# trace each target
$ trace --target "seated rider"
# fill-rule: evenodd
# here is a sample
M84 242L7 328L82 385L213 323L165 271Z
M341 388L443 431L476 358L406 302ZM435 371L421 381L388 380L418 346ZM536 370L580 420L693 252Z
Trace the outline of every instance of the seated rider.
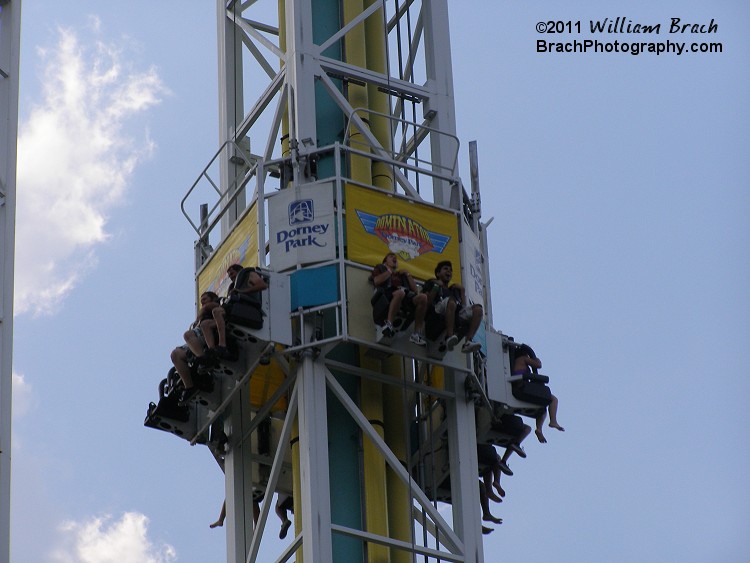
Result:
M436 279L427 281L424 285L423 290L428 297L428 302L436 314L445 318L445 344L448 350L452 350L460 339L455 333L457 323L463 325L468 325L464 343L462 349L462 353L470 353L481 348L481 343L472 341L483 318L483 308L480 304L469 305L466 299L464 287L459 284L449 284L452 277L452 265L450 261L445 260L439 262L434 270Z
M260 292L267 288L268 286L264 278L255 271L251 271L242 285L242 287L235 287L235 281L238 275L244 268L239 264L233 264L227 270L227 274L232 282L229 287L228 296L237 293L247 295ZM226 310L222 307L218 307L213 310L213 318L218 339L216 348L216 352L219 357L226 358L230 356L227 346L226 335ZM213 348L214 346L213 333L206 338L208 347Z
M477 450L478 462L486 467L481 474L485 489L485 493L489 499L498 502L502 502L502 498L497 496L493 490L493 486L500 491L500 476L501 472L511 476L514 474L506 463L502 460L492 444L477 444Z
M522 344L517 350L514 363L512 370L512 375L522 375L530 373L534 370L541 369L542 363L540 359L536 356L532 348L526 344ZM565 431L563 427L559 425L557 419L558 399L552 394L552 400L548 406L550 419L549 426L560 431ZM543 433L543 424L547 414L546 408L539 415L536 419L536 428L535 433L540 443L546 443L547 441Z
M517 454L522 458L526 458L527 454L521 446L522 441L531 433L531 427L523 423L520 417L512 415L505 414L500 417L500 427L506 431L515 435L512 439L504 445L506 449L499 463L492 466L492 471L488 471L483 474L483 478L488 497L492 500L499 502L497 495L504 498L506 494L500 483L500 478L502 473L512 476L512 471L508 465L508 461L513 453ZM478 444L478 454L480 450L480 446ZM493 488L498 493L494 493Z
M171 354L171 359L184 385L184 389L179 399L182 404L187 401L198 391L193 381L189 364L189 354L200 360L205 356L206 348L204 335L210 333L213 328L213 310L221 308L217 294L209 291L203 293L200 297L201 304L196 319L188 330L183 335L186 344L175 348Z
M415 312L415 330L410 337L410 341L420 346L426 346L424 335L424 320L427 307L427 296L418 292L416 284L410 273L402 269L398 269L398 258L393 252L386 254L381 264L376 265L373 269L370 278L376 289L382 291L389 303L386 321L383 326L383 336L392 337L395 333L393 323L397 314L404 304L413 305Z

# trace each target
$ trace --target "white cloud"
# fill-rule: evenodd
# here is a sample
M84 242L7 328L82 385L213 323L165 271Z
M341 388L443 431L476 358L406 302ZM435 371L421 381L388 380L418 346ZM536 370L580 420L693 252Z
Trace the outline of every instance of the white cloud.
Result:
M64 545L54 550L51 560L63 563L169 563L177 560L176 550L170 544L154 545L149 541L147 527L148 519L145 515L135 512L126 512L119 520L113 521L110 516L98 517L82 522L65 522L61 527L64 538Z
M106 228L109 212L121 203L136 165L153 152L154 144L145 133L138 139L124 131L128 120L160 102L160 96L167 92L154 67L142 73L131 69L124 58L122 49L114 44L97 41L85 47L73 30L59 29L59 41L54 47L37 51L42 62L42 101L33 107L27 120L20 125L18 145L18 197L16 243L15 309L17 314L30 312L36 315L54 313L64 298L96 263L96 248L109 238ZM92 25L94 32L100 33L99 25Z
M28 383L23 375L12 371L12 415L14 419L22 416L30 410L32 405L32 386Z

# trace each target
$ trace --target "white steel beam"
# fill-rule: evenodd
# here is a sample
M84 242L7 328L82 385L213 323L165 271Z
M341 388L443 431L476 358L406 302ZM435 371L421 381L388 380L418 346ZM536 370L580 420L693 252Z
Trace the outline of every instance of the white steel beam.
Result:
M286 0L286 72L288 87L289 133L295 184L304 184L313 180L304 174L304 165L300 166L299 159L295 156L301 156L314 149L317 143L315 80L315 74L319 67L317 60L317 48L313 43L312 14L312 0Z
M225 0L217 0L218 77L219 81L219 145L231 140L240 143L236 135L237 126L244 116L243 89L242 39L243 33L238 28L235 22L240 16L239 6L235 5L231 10L227 10ZM245 198L241 195L232 204L222 219L222 235L226 235L245 206ZM220 156L220 171L222 188L230 185L230 178L235 178L237 174L237 166L229 161L232 154L228 151ZM250 152L250 147L245 145L246 152Z
M2 245L0 259L0 280L2 295L0 303L0 561L10 561L10 503L11 447L12 371L14 264L16 187L16 160L17 142L20 32L21 0L1 0L0 5L0 237Z
M422 4L422 15L424 23L425 61L428 87L433 93L424 109L425 114L435 112L432 122L434 128L450 135L456 135L456 126L449 23L448 22L448 0L432 0ZM436 181L434 185L434 201L439 204L461 209L461 192L453 188L445 181ZM432 162L437 165L446 166L451 157L452 150L447 140L438 135L431 138Z
M466 374L446 369L446 386L456 394L455 400L446 402L446 418L448 434L451 483L451 493L454 529L464 542L464 552L467 562L483 562L482 536L478 532L483 527L480 516L477 450L475 430L476 426L474 403L466 398L465 384Z
M225 457L225 496L227 520L226 532L227 540L227 563L245 563L253 528L253 494L251 437L246 435L246 431L252 420L250 406L247 402L248 393L240 393L234 397L229 412L229 420L225 422L225 431L230 438L229 449Z
M303 540L302 544L304 561L317 562L326 562L333 561L333 549L331 531L330 481L328 451L327 402L326 397L326 368L314 359L312 350L306 350L303 354L297 386L298 392L298 413L299 429L302 526Z

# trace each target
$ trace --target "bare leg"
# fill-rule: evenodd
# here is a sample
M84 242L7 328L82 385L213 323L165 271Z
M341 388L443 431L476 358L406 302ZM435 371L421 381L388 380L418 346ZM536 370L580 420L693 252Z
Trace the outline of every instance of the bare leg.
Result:
M400 309L405 293L403 290L400 289L393 292L389 308L387 320L392 324L394 321L396 315Z
M544 422L546 418L546 409L544 409L539 415L536 420L536 427L535 432L538 439L540 443L546 443L547 441L543 434L542 430Z
M171 354L171 359L186 389L193 387L193 383L191 375L191 371L187 363L187 355L185 350L181 347L176 347Z
M226 500L222 505L221 511L218 520L210 525L210 528L214 528L223 526L224 521L226 517Z
M428 303L428 299L426 294L420 293L413 298L413 302L415 306L415 331L419 333L424 333L424 321Z
M516 444L519 448L521 444L529 434L531 432L531 428L527 425L524 424L523 429L521 433L516 440ZM506 448L506 449L502 459L506 464L511 455L514 453L514 449L510 447Z
M502 519L493 516L490 511L489 504L489 500L485 492L485 489L482 483L480 483L480 502L482 510L482 519L485 521L489 521L498 524L502 524Z
M493 471L487 471L483 474L483 478L485 493L489 499L495 502L502 502L502 498L498 497L495 493L493 489L493 483L491 479L493 475ZM497 478L499 483L499 475Z
M499 480L497 482L493 482L492 485L497 491L500 497L505 497L506 493L502 487L501 486Z
M502 458L502 461L507 464L507 462L510 457L513 453L513 450L510 448L506 448L506 449Z
M550 420L549 425L550 427L558 429L560 431L564 431L564 427L560 426L557 420L557 415L558 401L557 397L553 395L552 397L552 401L548 407Z
M500 478L501 472L499 467L496 463L493 467L492 473L493 479L492 485L497 487L498 489L500 486Z
M218 347L226 347L226 331L225 310L221 307L216 307L212 310L212 314L215 322L215 328L217 333L218 339Z
M455 319L456 303L453 298L449 298L448 302L447 302L444 316L445 320L446 330L446 339L454 334L455 326Z
M483 310L481 305L472 305L472 316L468 332L465 338L467 342L472 340L475 335L482 320L483 314Z
M201 322L200 325L201 331L206 344L206 349L212 349L216 347L216 321L213 319L208 319Z
M189 330L184 333L184 339L190 350L196 357L200 357L204 355L205 349L203 342L193 330Z
M289 530L291 523L287 515L287 510L281 505L289 499L288 495L283 494L279 494L277 500L275 507L275 511L277 515L281 521L281 526L279 534L279 539L285 539Z

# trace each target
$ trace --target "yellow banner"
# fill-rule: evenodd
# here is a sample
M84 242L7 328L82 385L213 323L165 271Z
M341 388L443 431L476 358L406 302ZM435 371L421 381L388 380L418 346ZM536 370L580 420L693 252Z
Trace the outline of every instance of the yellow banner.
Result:
M226 272L227 268L233 264L240 264L245 267L258 266L258 221L257 206L254 202L246 213L224 241L218 247L198 275L197 284L199 297L204 291L212 291L221 296L225 296L230 282Z
M353 261L373 266L381 262L386 254L390 252L397 254L402 266L420 280L434 278L434 268L439 261L450 260L454 270L453 283L461 283L457 216L450 212L380 191L347 184L345 189L346 205L346 226L348 258Z

